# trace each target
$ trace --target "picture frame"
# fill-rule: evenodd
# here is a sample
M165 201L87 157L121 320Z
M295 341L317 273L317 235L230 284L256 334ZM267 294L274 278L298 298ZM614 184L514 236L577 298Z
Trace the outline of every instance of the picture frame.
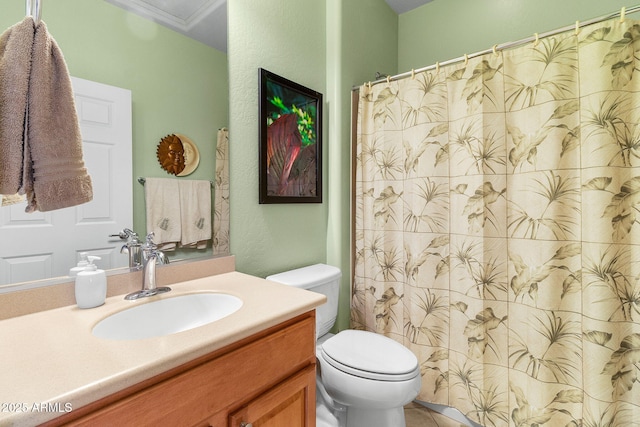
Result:
M322 128L323 94L289 80L259 67L259 204L288 203L322 203Z

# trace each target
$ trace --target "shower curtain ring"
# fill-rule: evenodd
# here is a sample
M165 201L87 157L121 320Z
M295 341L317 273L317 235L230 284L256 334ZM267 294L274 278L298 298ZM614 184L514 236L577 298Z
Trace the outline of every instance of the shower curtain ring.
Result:
M580 31L580 27L578 19L575 23L575 35L578 35Z
M534 43L534 47L536 47L539 43L539 35L538 33L534 33L535 39Z
M468 63L469 59L467 54L465 52L464 57L464 64L465 66L469 64Z
M440 73L439 72L440 65L439 62L436 62L436 73Z
M623 6L621 9L620 16L620 22L623 23L625 19L626 9L627 8Z
M494 44L492 48L493 54L496 56L498 56L497 48L497 44Z

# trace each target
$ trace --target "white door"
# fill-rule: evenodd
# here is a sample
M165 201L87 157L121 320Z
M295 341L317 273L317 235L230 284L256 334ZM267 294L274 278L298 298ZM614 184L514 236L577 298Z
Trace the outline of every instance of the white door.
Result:
M132 132L131 91L86 80L72 77L76 106L83 139L83 152L85 164L92 179L94 198L91 202L77 206L48 212L24 213L26 202L0 208L0 285L68 275L69 268L75 266L81 251L102 257L96 263L100 268L107 269L126 266L128 262L127 256L119 253L123 242L108 236L133 226L132 203Z

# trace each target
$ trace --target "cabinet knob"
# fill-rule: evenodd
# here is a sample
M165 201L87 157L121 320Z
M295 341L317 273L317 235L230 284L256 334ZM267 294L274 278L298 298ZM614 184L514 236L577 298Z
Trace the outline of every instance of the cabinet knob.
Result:
M240 423L240 427L253 427L252 423L242 422Z

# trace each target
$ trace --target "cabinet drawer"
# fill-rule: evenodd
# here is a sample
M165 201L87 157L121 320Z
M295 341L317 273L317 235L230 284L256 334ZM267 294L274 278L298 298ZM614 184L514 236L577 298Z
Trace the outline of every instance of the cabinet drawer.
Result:
M294 323L285 322L284 327L272 329L270 335L259 334L255 340L247 339L245 345L226 352L222 350L212 353L211 359L185 369L172 376L141 390L139 388L131 394L119 393L122 398L68 423L67 425L105 425L132 426L155 425L195 425L215 414L233 409L265 392L275 385L308 366L315 365L315 319L312 313Z

